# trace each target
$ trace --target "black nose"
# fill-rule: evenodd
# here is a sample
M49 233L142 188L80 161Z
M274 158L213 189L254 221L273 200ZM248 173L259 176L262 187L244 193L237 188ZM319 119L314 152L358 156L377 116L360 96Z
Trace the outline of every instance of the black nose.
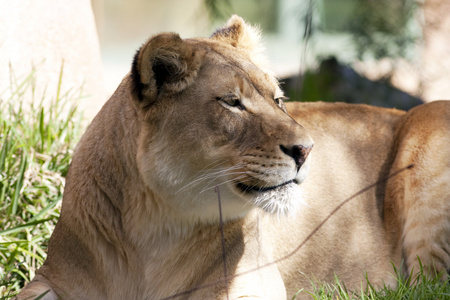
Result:
M305 147L301 145L295 145L287 147L282 145L280 145L280 149L287 155L293 158L297 167L297 171L302 166L310 152L312 148L312 146L308 147Z

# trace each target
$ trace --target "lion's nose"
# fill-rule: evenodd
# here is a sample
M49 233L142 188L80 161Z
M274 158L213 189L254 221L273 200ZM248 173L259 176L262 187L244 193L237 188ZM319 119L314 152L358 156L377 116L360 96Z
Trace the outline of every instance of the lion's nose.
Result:
M289 156L293 158L297 167L297 170L299 170L301 166L302 166L309 154L312 149L313 145L307 147L300 145L296 145L285 147L287 146L281 145L280 146L280 150L281 148L282 152Z

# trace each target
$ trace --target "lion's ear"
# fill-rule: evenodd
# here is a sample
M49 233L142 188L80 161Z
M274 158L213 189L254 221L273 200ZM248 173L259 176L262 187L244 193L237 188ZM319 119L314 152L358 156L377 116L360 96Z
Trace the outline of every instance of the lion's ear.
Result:
M153 103L158 95L162 93L179 93L193 83L197 75L201 62L199 55L196 54L190 45L183 41L178 34L170 33L164 33L153 37L139 49L135 56L132 67L131 75L134 87L134 91L139 100L147 102L146 105Z
M242 49L249 53L249 57L255 65L266 70L269 66L267 57L265 54L265 50L261 42L261 33L259 28L248 24L240 17L236 15L233 15L222 28L220 28L212 34L211 39L222 41L234 47Z

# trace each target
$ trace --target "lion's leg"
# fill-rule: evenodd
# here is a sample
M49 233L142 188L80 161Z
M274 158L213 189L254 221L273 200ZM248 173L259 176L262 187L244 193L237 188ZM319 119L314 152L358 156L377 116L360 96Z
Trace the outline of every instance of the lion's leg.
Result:
M405 207L403 213L404 222L403 239L403 247L408 268L409 273L415 273L419 271L419 258L427 273L432 274L436 271L441 272L450 268L450 175L450 165L447 165L447 170L439 174L434 173L430 176L424 176L422 172L426 170L426 166L417 163L407 179L406 187L408 195L405 198Z
M56 294L51 288L51 287L46 284L42 282L36 281L32 281L19 293L20 294L13 299L16 300L30 300L38 298L38 299L43 300L58 300L59 298Z
M395 191L397 197L399 213L403 227L403 251L409 273L417 273L419 269L419 258L426 272L433 275L435 271L444 272L450 268L450 102L438 102L428 104L414 109L408 113L398 136L399 140L399 147L392 171L412 164L414 167L404 172L390 184L391 189Z

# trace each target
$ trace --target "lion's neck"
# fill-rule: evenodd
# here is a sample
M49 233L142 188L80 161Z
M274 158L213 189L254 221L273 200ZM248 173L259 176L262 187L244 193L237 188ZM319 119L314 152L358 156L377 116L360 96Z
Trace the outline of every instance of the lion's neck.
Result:
M154 266L159 266L154 260L161 261L170 249L187 247L191 239L202 232L205 239L211 239L217 242L219 230L219 216L207 219L168 204L167 199L149 188L143 181L136 164L137 144L139 133L139 119L128 100L118 97L110 100L104 107L93 122L78 146L68 177L62 215L67 224L72 223L78 225L73 233L78 235L92 254L100 258L96 261L105 263L98 269L103 269L106 274L113 274L124 270L135 269L137 274L141 273L142 262L152 261ZM227 215L236 217L236 213L225 211L226 219L232 219ZM218 212L218 204L214 199L214 210ZM195 203L197 199L184 199L190 203ZM112 259L102 259L106 255Z

